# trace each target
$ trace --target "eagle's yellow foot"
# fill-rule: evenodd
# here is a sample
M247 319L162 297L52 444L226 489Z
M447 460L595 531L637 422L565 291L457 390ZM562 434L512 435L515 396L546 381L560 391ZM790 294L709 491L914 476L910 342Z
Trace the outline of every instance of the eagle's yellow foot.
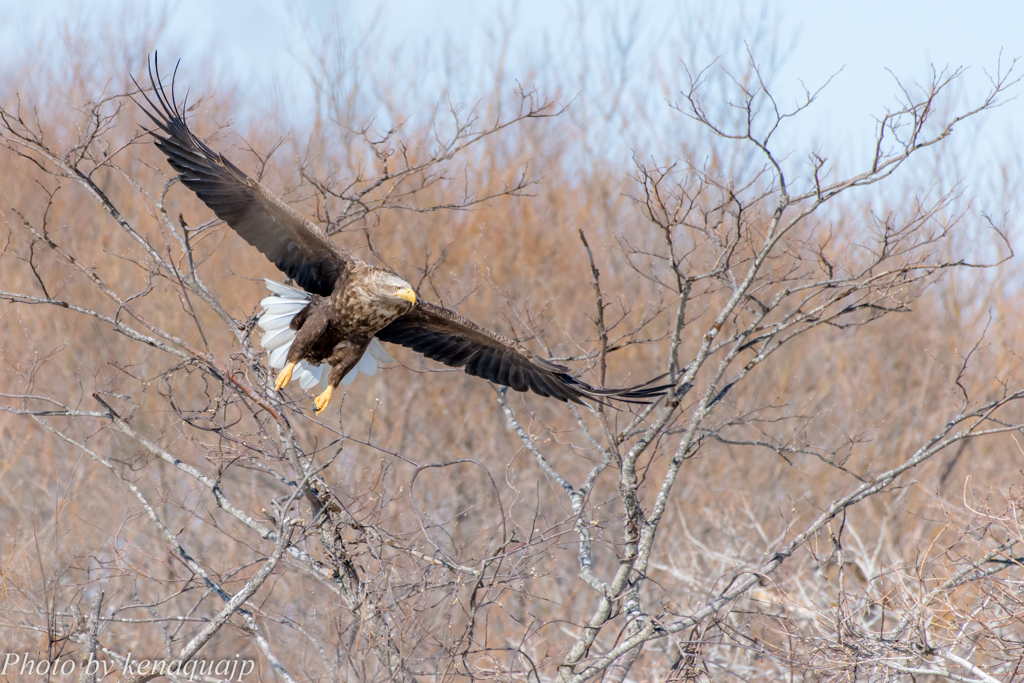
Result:
M282 370L277 377L275 383L275 390L279 391L285 387L290 382L294 368L296 364L295 362L289 362Z
M329 385L325 390L314 399L315 414L319 414L326 409L333 395L334 387Z

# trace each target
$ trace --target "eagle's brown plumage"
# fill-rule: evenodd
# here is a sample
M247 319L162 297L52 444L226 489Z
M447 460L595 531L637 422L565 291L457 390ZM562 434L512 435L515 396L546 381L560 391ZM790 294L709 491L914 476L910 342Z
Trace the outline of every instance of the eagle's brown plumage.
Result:
M327 361L331 367L327 389L315 401L317 412L324 410L334 389L359 360L374 337L410 348L429 358L505 386L578 403L585 398L603 402L609 399L645 404L664 394L667 386L653 386L653 382L626 389L597 389L571 376L567 367L541 359L517 342L480 327L452 311L418 300L410 285L387 269L366 264L339 247L319 228L192 134L185 121L185 106L175 102L173 84L169 96L150 67L155 102L140 88L147 105L142 108L159 130L150 131L184 185L194 192L214 213L312 296L309 303L289 323L296 336L287 353L287 363L277 381L278 390L287 383L296 364L305 360L314 365Z

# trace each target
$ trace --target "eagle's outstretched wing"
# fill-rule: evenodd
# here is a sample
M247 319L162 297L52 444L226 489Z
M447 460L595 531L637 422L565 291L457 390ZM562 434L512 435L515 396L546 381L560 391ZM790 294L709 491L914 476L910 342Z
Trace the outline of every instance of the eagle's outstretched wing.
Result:
M337 246L324 231L290 207L192 134L185 121L186 105L179 107L174 94L173 76L170 95L161 85L155 58L148 72L153 86L155 102L139 87L147 105L142 108L160 131L150 131L157 141L156 145L166 156L171 166L180 173L182 183L191 190L220 218L250 244L255 247L307 292L323 296L329 296L339 280L344 280L356 259Z
M650 403L665 393L671 385L653 385L656 380L635 387L620 389L597 389L571 376L568 368L540 358L515 341L484 329L454 312L419 300L414 308L375 334L380 340L408 347L431 359L452 367L463 367L465 372L520 391L532 391L542 396L580 403L584 397L600 402L612 399L633 403Z

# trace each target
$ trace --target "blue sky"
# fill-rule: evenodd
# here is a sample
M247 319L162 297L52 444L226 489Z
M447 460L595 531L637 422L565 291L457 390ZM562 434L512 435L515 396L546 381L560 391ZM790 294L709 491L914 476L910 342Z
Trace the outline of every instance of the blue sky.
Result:
M797 129L784 132L801 152L821 144L854 160L866 156L877 118L898 94L894 75L907 81L928 79L931 68L968 67L962 90L967 97L980 92L986 83L985 70L994 71L1001 51L1004 64L1024 53L1024 2L1004 0L975 3L936 0L825 2L820 0L687 2L658 0L642 3L589 2L584 26L578 20L581 3L571 0L449 0L445 2L325 2L287 3L268 0L179 0L164 6L167 13L166 41L180 46L189 69L211 56L241 82L240 95L257 100L273 83L299 112L305 96L303 69L318 41L310 27L329 27L354 42L369 34L377 53L415 55L418 46L432 46L470 62L479 55L493 55L503 21L513 27L508 52L507 77L520 80L532 66L529 61L545 49L566 61L553 67L583 73L580 54L558 48L581 35L598 57L633 20L639 28L629 75L635 91L642 92L655 60L668 69L688 52L704 62L748 43L761 61L768 58L764 33L775 34L782 59L774 73L773 86L781 102L795 101L804 85L814 88L835 77ZM82 4L65 0L0 0L0 60L16 60L35 48L41 32L82 13ZM1024 104L1016 99L958 137L970 165L982 167L1016 153ZM100 22L115 18L126 5L120 0L90 0L86 11ZM485 96L466 85L468 99ZM651 97L665 98L652 84Z

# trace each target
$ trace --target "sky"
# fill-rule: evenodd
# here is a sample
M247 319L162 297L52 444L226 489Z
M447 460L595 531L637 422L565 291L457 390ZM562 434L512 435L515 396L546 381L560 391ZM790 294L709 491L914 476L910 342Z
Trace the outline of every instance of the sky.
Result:
M805 85L813 90L833 78L796 129L785 131L795 149L825 144L856 161L867 158L878 117L896 101L898 82L928 81L932 69L967 67L962 89L965 97L980 94L1001 57L1004 67L1015 57L1024 56L1024 2L1005 0L970 3L948 0L860 0L856 2L824 2L820 0L720 0L716 2L589 2L585 26L578 21L581 0L450 0L435 2L409 0L287 3L270 0L179 0L165 5L167 41L181 46L186 65L211 54L242 83L240 95L257 100L268 87L276 87L299 112L310 93L304 86L304 66L316 48L309 27L334 27L353 41L365 34L381 54L414 50L411 46L441 46L471 62L476 55L492 53L503 21L513 26L507 68L509 79L523 78L545 46L563 62L566 70L585 71L580 55L558 50L571 37L583 36L596 53L608 48L632 21L640 27L629 76L636 90L653 81L653 59L664 68L689 55L704 63L746 44L758 51L765 31L778 35L778 52L772 85L781 102L795 102ZM65 0L0 0L0 61L15 60L38 48L39 34L82 11L82 3ZM973 165L982 169L1016 151L1024 118L1024 99L1010 101L957 139ZM88 14L101 18L123 12L124 0L90 0ZM693 27L718 27L703 34ZM468 85L466 97L480 97Z

